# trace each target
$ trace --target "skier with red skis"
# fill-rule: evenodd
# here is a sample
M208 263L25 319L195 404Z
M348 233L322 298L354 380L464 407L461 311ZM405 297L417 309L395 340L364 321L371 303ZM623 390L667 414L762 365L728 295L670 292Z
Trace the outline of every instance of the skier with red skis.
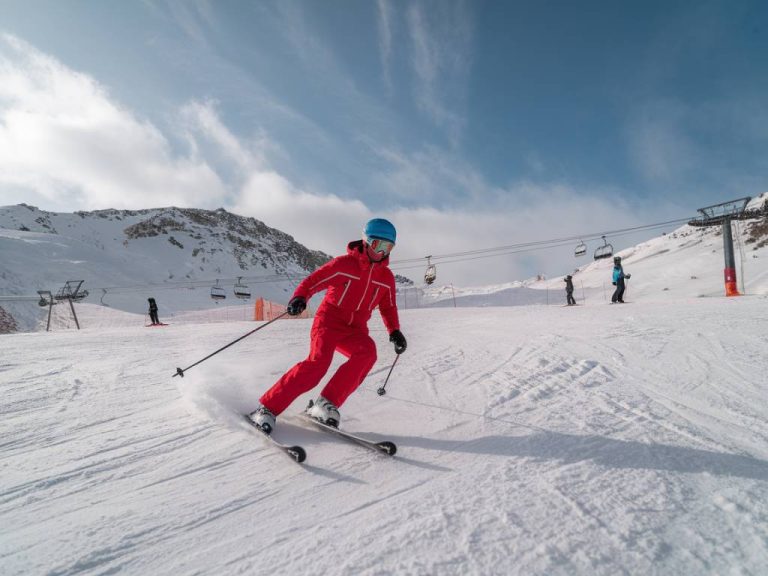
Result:
M260 399L260 407L249 414L250 419L268 434L273 431L277 417L300 395L316 387L329 368L335 352L339 352L348 358L325 385L319 396L307 409L307 414L321 422L338 428L340 421L339 409L351 393L356 390L377 360L376 344L369 335L367 325L373 310L378 307L396 354L404 352L408 344L400 329L396 300L394 275L389 268L389 255L396 242L396 229L388 220L377 218L366 223L362 240L349 242L346 254L335 258L306 277L295 290L287 308L288 315L298 315L306 309L307 302L316 292L327 291L317 311L311 330L310 355L283 375Z

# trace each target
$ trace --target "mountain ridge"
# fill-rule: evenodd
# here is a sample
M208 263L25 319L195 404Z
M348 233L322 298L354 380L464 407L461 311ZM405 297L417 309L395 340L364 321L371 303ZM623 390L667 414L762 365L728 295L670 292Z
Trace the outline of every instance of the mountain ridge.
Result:
M221 208L211 211L201 209L170 207L129 210L109 209L68 213L50 212L25 204L0 208L0 294L33 296L36 290L56 291L68 279L83 279L90 294L86 301L110 305L130 312L144 312L147 296L155 290L177 288L172 299L165 298L165 307L200 309L211 306L211 299L198 289L194 295L186 294L184 288L194 289L219 284L219 279L228 286L240 278L260 283L259 294L269 299L283 300L297 280L331 259L330 255L303 246L286 233L268 226L255 218L236 215ZM11 302L4 305L23 330L32 328L40 311L30 312L28 304L15 304Z

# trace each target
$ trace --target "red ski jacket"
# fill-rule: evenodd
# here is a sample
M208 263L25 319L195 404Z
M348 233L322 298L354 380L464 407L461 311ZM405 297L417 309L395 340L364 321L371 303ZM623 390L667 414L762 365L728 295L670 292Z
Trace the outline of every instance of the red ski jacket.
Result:
M335 258L316 270L304 279L295 290L293 297L301 296L308 301L311 296L322 290L328 290L317 312L317 316L333 315L336 319L340 319L350 326L365 327L374 309L378 306L385 325L389 333L400 328L397 308L394 276L388 266L389 256L380 262L371 262L365 253L362 240L348 243L347 254Z

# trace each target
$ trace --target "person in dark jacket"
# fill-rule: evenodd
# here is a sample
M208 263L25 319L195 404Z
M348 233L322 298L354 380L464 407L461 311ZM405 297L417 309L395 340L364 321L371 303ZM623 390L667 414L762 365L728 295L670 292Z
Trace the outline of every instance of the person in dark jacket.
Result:
M149 314L152 326L161 324L158 317L158 307L154 298L148 298L149 308Z
M576 302L573 296L574 289L571 275L567 275L564 280L566 284L567 304L570 305L576 305Z
M625 290L625 278L628 279L632 276L629 274L625 274L621 262L621 257L618 256L614 257L613 280L612 284L616 287L611 299L612 303L624 303L623 297Z
M376 362L377 352L375 343L368 333L368 322L374 309L378 308L397 355L405 351L407 344L399 324L394 276L389 267L389 253L395 247L396 233L394 226L387 220L378 218L367 222L362 239L348 243L346 254L335 258L312 273L299 284L286 308L290 315L299 315L306 307L307 301L316 293L326 290L326 294L317 310L311 330L310 355L283 375L260 399L260 407L249 414L251 420L269 434L275 427L276 418L300 395L317 386L330 367L335 352L339 352L348 358L325 385L319 396L307 409L308 415L324 423L338 427L340 420L339 408L351 393L356 390Z

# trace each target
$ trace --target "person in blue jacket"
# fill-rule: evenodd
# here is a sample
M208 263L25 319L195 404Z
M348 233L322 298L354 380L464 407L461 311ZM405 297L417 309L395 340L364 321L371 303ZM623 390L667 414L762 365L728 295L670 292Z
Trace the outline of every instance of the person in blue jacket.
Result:
M617 256L614 258L613 279L612 283L616 288L611 298L612 303L624 303L623 297L625 289L625 280L630 278L632 274L625 274L621 262L621 257Z

